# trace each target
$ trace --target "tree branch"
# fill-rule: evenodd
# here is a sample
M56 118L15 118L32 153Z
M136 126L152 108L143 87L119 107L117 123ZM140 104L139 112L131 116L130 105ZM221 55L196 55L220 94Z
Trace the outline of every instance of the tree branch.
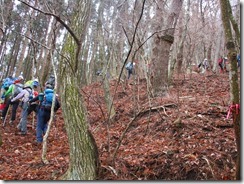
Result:
M24 4L28 6L29 7L30 7L35 10L46 15L52 16L59 22L64 26L74 39L76 43L79 47L80 43L80 41L76 36L74 33L66 23L58 16L52 13L46 12L43 11L25 2L21 0L17 0Z

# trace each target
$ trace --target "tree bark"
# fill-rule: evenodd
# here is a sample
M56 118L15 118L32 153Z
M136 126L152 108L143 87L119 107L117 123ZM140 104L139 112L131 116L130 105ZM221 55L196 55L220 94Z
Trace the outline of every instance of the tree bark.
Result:
M229 109L232 114L234 128L236 141L237 150L236 169L236 180L240 180L241 179L240 166L240 118L240 104L239 89L238 80L237 63L236 59L237 53L235 49L235 45L233 39L231 28L230 20L229 17L230 17L229 10L228 6L229 0L220 0L221 10L222 19L225 35L226 44L226 48L228 52L228 61L229 59L231 65L230 76L230 94L231 102L230 109Z
M90 15L91 0L83 0L81 1L76 1L77 5L76 4L77 11L74 11L72 22L69 28L73 27L72 31L79 37L79 41L74 41L74 37L70 34L66 36L62 52L68 58L62 58L59 67L60 67L59 71L61 87L61 97L62 111L64 115L65 125L68 136L69 145L70 153L70 161L68 171L63 175L62 179L67 180L93 180L97 179L99 165L99 161L97 147L94 139L89 129L86 116L86 112L83 99L80 92L81 76L81 61L80 63L82 42L84 40Z
M170 12L170 13L166 21L165 31L163 34L159 34L155 37L154 41L152 62L152 68L153 72L152 81L153 95L156 96L162 96L166 94L167 93L168 83L168 65L170 53L170 48L174 41L174 35L175 29L174 31L183 2L183 0L173 0L171 5ZM157 24L163 24L163 22L161 22Z

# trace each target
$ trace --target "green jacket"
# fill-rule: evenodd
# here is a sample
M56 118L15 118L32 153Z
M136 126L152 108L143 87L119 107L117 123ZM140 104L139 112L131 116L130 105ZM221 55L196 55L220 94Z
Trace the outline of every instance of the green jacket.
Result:
M15 84L11 84L8 89L4 94L5 98L9 98L8 97L12 96L12 95L14 91Z
M8 90L4 93L4 97L7 98L13 96L15 92L15 88L23 88L23 85L20 83L16 83L18 84L12 84L10 85Z

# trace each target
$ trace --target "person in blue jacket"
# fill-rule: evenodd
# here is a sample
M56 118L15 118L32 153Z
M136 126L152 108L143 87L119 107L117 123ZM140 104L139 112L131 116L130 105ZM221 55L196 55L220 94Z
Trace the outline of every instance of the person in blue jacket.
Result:
M30 103L34 102L38 100L39 100L39 108L37 116L36 137L36 142L37 144L41 144L43 141L43 136L45 135L50 117L51 113L52 99L53 99L54 91L52 85L48 84L46 84L45 88L44 93L39 93L39 95L28 102ZM55 104L54 109L55 113L60 107L60 104L56 96L55 97Z

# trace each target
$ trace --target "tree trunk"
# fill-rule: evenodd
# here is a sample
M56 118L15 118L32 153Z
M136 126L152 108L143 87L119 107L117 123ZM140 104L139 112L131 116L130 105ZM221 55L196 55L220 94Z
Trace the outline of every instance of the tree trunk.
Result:
M237 23L235 19L234 18L233 14L232 13L231 5L229 1L227 1L228 12L230 21L231 21L231 24L235 33L237 45L240 46L240 31Z
M51 51L46 49L42 47L40 51L40 53L37 59L37 68L41 68L40 73L39 71L40 77L39 75L40 83L43 85L43 87L49 76L49 74L52 69L51 61L50 57L50 53ZM42 39L46 41L43 41L45 45L50 48L52 45L52 39L56 40L57 34L54 35L56 36L53 38L51 37L54 36L52 33L58 33L56 32L60 31L60 28L56 28L57 26L57 20L56 22L52 16L49 20L48 24L48 28L44 29L47 31L43 34L46 36ZM53 30L55 30L52 32L48 31L48 29Z
M171 5L170 13L167 19L165 29L166 27L166 31L162 34L157 35L154 40L154 44L152 52L153 52L152 63L152 68L153 72L152 81L153 94L154 96L158 96L165 95L166 92L167 94L168 80L168 66L170 51L171 45L173 44L174 40L174 31L177 21L183 2L183 0L173 0L172 4ZM161 23L158 24L162 24L162 21Z
M88 128L89 128L87 122L84 106L84 102L81 97L79 88L77 86L77 80L74 78L76 77L68 72L67 71L67 75L63 75L61 81L63 85L61 91L63 95L61 97L62 107L62 111L64 115L65 123L65 129L66 127L69 142L70 156L69 169L61 179L68 180L93 180L97 178L97 168L98 166L97 161L98 157L97 148L93 137Z
M9 59L7 72L8 74L14 77L15 75L15 70L17 59L17 57L19 52L21 39L17 36L19 35L16 35L16 39L15 39L13 47L11 49L11 54Z
M222 46L222 42L223 30L219 30L217 42L216 47L216 51L214 59L213 68L212 70L215 71L219 69L218 66L218 62L217 64L218 59L221 55L220 54L220 47Z
M236 59L237 53L235 49L235 45L233 39L230 22L230 18L229 20L230 15L228 11L228 6L229 0L220 0L222 19L225 34L226 46L228 53L228 61L229 59L231 65L230 76L230 93L231 103L229 110L232 114L233 122L235 133L236 143L237 149L236 170L236 180L240 180L241 179L240 168L240 118L240 102L239 91L238 80L237 63Z
M67 180L93 180L97 179L99 165L99 161L97 147L94 139L89 129L86 116L86 112L83 99L80 93L81 75L81 64L80 60L81 56L82 41L84 40L90 15L91 0L84 0L80 1L76 1L77 5L76 6L78 11L74 11L72 22L70 26L74 32L79 38L67 34L64 44L62 52L68 58L62 58L60 62L59 77L60 81L59 81L62 85L60 86L61 96L62 111L64 116L65 125L68 137L70 154L70 160L69 167L67 171L62 177L62 179Z
M30 53L30 49L29 45L30 41L29 39L24 37L22 42L20 56L19 54L18 64L19 72L16 74L18 75L25 70L26 70L26 66L31 62L31 55L25 56L26 52ZM26 30L24 34L28 37L31 37L31 30L30 30L32 26L32 18L35 12L32 8L29 8L29 10L25 15L25 19L28 20L27 17L30 16L30 18L29 22L26 22L27 28L25 26L24 30ZM28 78L28 74L24 72L24 78L26 79ZM28 72L30 72L32 68L28 68ZM37 1L35 1L35 6L37 5Z

